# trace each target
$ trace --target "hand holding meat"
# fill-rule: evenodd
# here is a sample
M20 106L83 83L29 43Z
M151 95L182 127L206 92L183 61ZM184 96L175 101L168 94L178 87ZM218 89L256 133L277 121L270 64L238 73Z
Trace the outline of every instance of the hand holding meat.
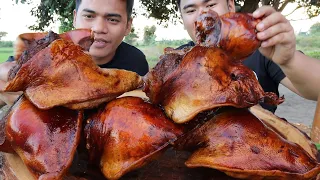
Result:
M290 23L280 12L276 12L274 8L267 6L265 6L258 9L253 13L253 17L258 18L262 18L261 22L257 24L256 28L258 32L257 35L258 39L262 41L260 51L261 53L278 64L282 65L290 62L294 55L296 50L295 36L293 28Z

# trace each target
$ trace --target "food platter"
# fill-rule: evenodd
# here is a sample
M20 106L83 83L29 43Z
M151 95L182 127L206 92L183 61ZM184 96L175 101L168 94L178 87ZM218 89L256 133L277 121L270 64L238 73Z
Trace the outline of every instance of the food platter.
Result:
M224 173L214 169L204 168L189 168L185 166L184 162L187 160L191 153L184 151L179 151L169 148L162 156L143 167L137 170L130 172L121 178L123 180L139 179L144 180L177 179L175 180L192 180L196 179L203 180L208 180L212 179L217 180L232 180L237 179L228 176ZM18 155L6 153L1 153L2 166L0 171L1 179L6 180L34 180L34 179ZM101 180L105 179L97 167L82 168L87 165L80 162L73 164L70 170L71 174L67 175L64 180ZM250 109L255 115L261 118L265 118L267 117L271 120L276 117L266 111L259 106L255 106ZM145 98L146 96L142 91L136 90L137 91L132 91L125 94L122 96L135 96Z
M10 70L8 82L3 92L24 91L1 121L2 145L0 151L18 154L2 154L2 179L121 179L232 179L236 178L257 179L312 179L320 173L320 164L316 158L319 154L315 145L307 135L287 121L262 108L258 103L265 103L276 106L283 102L284 98L272 92L264 92L252 70L242 64L242 59L248 55L239 49L232 46L222 46L218 43L229 42L227 36L212 45L210 40L227 31L238 32L238 28L226 26L225 30L211 35L211 26L203 26L215 20L231 19L237 23L240 16L253 29L257 21L250 16L243 14L233 14L220 18L216 12L204 12L197 24L199 30L198 45L190 49L178 50L166 49L158 64L143 77L134 72L120 69L103 69L97 66L91 56L83 52L83 48L69 38L65 39L60 35L52 32L42 39L35 41L33 46L28 48L29 54L20 57L16 66ZM238 37L250 40L252 46L248 52L254 52L260 45L253 30L246 35ZM208 42L203 42L203 36L208 36ZM214 27L221 30L219 22ZM247 33L247 27L242 32ZM86 31L86 38L90 31ZM87 40L92 42L92 37Z

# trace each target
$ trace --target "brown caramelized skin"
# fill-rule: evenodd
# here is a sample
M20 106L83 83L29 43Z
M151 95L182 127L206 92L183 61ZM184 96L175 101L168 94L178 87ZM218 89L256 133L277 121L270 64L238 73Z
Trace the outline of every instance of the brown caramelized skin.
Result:
M98 160L102 171L108 179L117 179L128 172L141 167L160 155L162 152L182 134L182 129L178 126L172 123L164 114L161 109L137 97L123 97L109 102L106 106L101 108L97 113L92 115L89 119L85 131L87 139L87 144L90 156L92 160Z
M310 156L303 148L296 144L286 140L264 124L246 109L230 109L216 116L181 140L179 148L196 149L186 163L187 167L205 167L217 169L223 171L229 175L235 177L240 178L257 179L261 178L296 179L309 179L320 173L320 166L315 159Z
M62 39L58 39L51 43L49 47L43 49L32 57L30 60L23 64L14 78L9 82L5 88L7 92L23 91L29 100L40 109L49 109L53 107L62 105L72 109L77 109L92 108L104 102L109 101L126 92L138 88L142 82L141 78L137 73L125 70L111 69L103 69L98 67L90 56L83 52L81 47Z
M6 138L11 144L15 152L19 155L34 177L38 179L61 179L66 173L72 162L74 154L80 139L81 126L82 120L82 112L68 109L63 107L58 107L47 110L40 110L38 109L24 97L22 97L15 103L7 117L6 130Z
M178 50L170 48L165 48L165 55L161 56L160 62L144 77L145 86L143 90L150 99L153 104L160 104L171 119L177 123L183 123L189 121L201 112L223 106L231 106L239 108L246 108L265 101L272 105L277 105L283 102L283 98L278 98L274 93L265 93L256 78L252 70L243 65L241 60L254 52L259 47L260 43L256 38L255 25L260 21L247 14L231 13L220 16L215 12L210 11L202 13L195 24L196 26L197 45L195 47Z
M50 37L50 34L54 32L50 31L49 32L41 33L24 33L19 35L15 43L15 55L14 53L15 60L19 61L20 58L24 51L31 49L39 45L39 44L43 44L44 41L48 41L48 37ZM85 29L78 29L70 31L60 34L56 34L57 38L61 38L67 41L73 42L74 43L80 45L83 49L88 51L93 41L92 33L91 30Z
M158 63L155 68L146 75L145 80L146 85L144 90L153 104L161 104L165 110L166 114L174 121L178 123L183 123L189 121L199 113L204 111L223 106L232 106L240 108L250 107L256 104L264 98L264 92L254 74L251 70L239 62L232 60L222 49L211 47L195 46L184 56L182 60L178 61L181 56L176 54L169 54ZM175 62L180 62L180 64L174 63ZM166 64L171 65L166 67Z
M215 12L210 10L210 11L202 13L197 20L195 24L196 28L196 32L197 44L205 46L209 46L218 47L222 49L227 52L230 56L236 60L241 60L253 53L260 45L260 41L258 39L255 31L255 27L260 20L254 18L250 15L245 13L228 13L220 16Z

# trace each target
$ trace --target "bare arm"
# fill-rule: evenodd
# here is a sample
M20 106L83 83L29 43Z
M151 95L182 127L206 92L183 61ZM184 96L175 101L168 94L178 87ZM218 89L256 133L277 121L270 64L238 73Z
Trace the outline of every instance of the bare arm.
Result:
M303 97L313 100L317 100L318 94L320 91L320 61L313 58L307 56L295 50L296 44L295 36L293 28L288 20L279 12L275 11L275 9L269 6L263 6L255 11L252 15L256 18L263 18L262 21L257 24L256 28L258 32L257 35L258 39L262 41L261 47L259 49L262 54L273 61L278 64L286 75L290 80L297 91Z
M298 90L297 90L289 79L290 78L286 77L284 79L280 81L280 83L293 92L298 95L302 97L305 97L303 96L302 96Z
M320 60L319 60L309 57L298 51L296 51L294 56L291 60L284 64L280 64L281 69L283 70L286 75L290 80L294 86L299 92L302 96L308 99L313 100L317 100L319 92L320 92Z

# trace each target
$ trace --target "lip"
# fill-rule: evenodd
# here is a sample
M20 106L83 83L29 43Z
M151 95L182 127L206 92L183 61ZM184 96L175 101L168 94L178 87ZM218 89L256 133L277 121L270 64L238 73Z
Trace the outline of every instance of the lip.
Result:
M111 42L101 38L95 38L93 43L92 46L96 48L104 48L110 44Z

